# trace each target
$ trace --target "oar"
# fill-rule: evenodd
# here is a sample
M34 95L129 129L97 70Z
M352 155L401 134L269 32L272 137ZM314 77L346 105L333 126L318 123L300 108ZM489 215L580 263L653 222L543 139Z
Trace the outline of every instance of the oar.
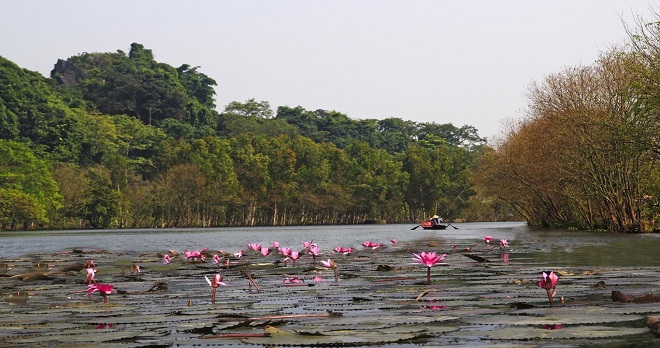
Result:
M459 228L454 226L450 223L448 223L448 226L450 226L455 229L459 229Z
M418 225L412 228L410 229L413 230L414 230L421 226L422 225Z

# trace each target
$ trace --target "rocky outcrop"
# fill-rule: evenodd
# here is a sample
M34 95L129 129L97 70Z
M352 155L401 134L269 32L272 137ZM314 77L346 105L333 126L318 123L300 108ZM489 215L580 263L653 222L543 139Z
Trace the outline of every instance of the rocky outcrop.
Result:
M77 85L84 76L82 70L66 60L58 59L57 63L55 64L54 68L51 72L51 77L55 78L58 83L61 84L73 86Z

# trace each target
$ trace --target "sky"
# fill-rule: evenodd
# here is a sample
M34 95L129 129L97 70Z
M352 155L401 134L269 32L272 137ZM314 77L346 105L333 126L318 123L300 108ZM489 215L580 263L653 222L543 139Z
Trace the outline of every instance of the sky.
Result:
M502 132L508 120L523 118L528 101L526 95L529 85L570 67L593 64L604 51L627 42L626 26L635 28L640 18L648 21L656 19L660 1L640 0L237 0L124 0L102 1L62 0L5 0L0 7L0 55L23 68L49 75L56 61L88 52L128 52L132 43L139 43L152 50L156 60L177 67L187 63L217 81L216 103L220 112L232 101L267 101L275 112L279 106L338 111L353 119L381 119L392 117L418 122L450 123L457 127L474 126L482 137L493 138Z

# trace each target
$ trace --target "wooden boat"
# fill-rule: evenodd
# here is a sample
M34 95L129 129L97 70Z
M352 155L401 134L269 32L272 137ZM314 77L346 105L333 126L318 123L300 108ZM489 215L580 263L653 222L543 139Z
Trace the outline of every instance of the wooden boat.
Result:
M424 229L439 230L443 230L447 228L449 226L447 225L440 224L436 225L432 225L434 224L430 221L425 221L420 224L420 226Z

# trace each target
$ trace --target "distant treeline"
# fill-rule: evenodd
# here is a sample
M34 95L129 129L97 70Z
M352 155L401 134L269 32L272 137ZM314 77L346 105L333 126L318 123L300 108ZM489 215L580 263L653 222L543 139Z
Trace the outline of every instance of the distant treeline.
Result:
M390 223L417 222L437 213L452 220L507 220L521 217L504 202L477 195L471 180L477 159L487 146L474 127L406 121L396 118L354 120L339 112L281 106L274 112L267 101L230 102L221 113L215 110L215 80L186 64L176 68L156 61L151 51L134 42L127 53L83 53L57 62L49 79L0 57L0 229L248 226L257 225L350 224L382 219Z

